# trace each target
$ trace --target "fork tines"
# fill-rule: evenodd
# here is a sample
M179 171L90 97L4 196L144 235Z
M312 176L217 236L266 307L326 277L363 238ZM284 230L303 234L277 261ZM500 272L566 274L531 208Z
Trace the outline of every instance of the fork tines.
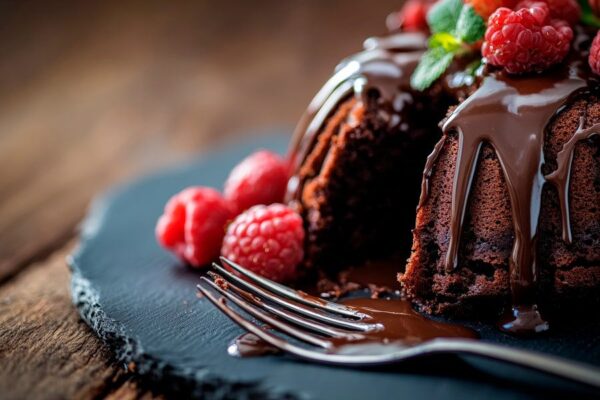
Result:
M348 317L359 319L369 318L369 316L359 312L354 308L335 303L316 297L307 295L307 294L290 288L258 275L234 262L224 257L220 257L221 262L225 265L231 268L260 286L274 293L303 304L326 310L326 311ZM222 271L222 269L218 264L212 263L215 267Z
M353 308L323 300L289 288L252 273L238 264L222 257L221 262L238 273L236 274L214 262L213 267L217 272L210 271L207 277L202 277L198 289L223 312L239 325L277 347L290 352L289 342L264 330L257 323L246 317L228 304L229 301L245 313L273 329L286 335L323 349L329 348L332 342L326 338L342 338L353 340L363 337L362 333L381 329L381 325L365 322L371 318Z

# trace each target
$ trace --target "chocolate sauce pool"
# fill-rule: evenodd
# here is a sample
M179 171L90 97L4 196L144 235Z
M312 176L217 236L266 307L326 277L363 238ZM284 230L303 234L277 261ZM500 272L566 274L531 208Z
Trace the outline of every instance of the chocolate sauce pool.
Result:
M353 291L363 289L368 289L372 298L378 298L387 295L399 295L400 287L397 278L397 272L403 269L403 261L400 259L387 259L389 260L368 261L361 265L348 267L339 272L335 278L322 277L318 282L316 288L308 286L302 289L309 293L329 299L338 299Z
M360 312L372 317L364 320L364 322L380 324L383 329L366 333L355 333L352 339L329 339L335 347L372 344L377 345L399 343L404 346L416 345L425 341L443 337L462 338L478 338L476 332L460 325L435 321L427 318L413 310L410 302L402 299L388 299L354 298L340 301L342 304L356 308ZM245 333L233 340L228 348L228 354L237 357L254 357L277 353L277 349L273 348L253 334Z
M363 320L363 322L381 325L383 329L366 333L354 333L352 340L338 339L330 339L331 343L336 347L355 344L375 344L398 343L408 346L414 345L440 337L449 337L478 338L477 332L457 324L434 321L413 310L411 303L397 297L399 287L396 274L401 263L398 258L378 261L369 261L361 265L349 267L338 274L336 285L340 286L340 291L336 293L326 293L330 296L342 293L342 295L364 289L368 289L371 293L371 298L348 298L336 301L342 304L353 307L372 318ZM234 339L228 347L228 354L235 357L252 357L278 353L278 350L270 346L252 333L245 333ZM314 285L302 288L307 292L316 294L320 291ZM377 298L384 294L391 295L395 298ZM242 291L242 296L247 294Z
M382 330L368 333L359 342L367 342L371 341L387 343L388 342L399 341L408 345L413 345L437 338L446 337L478 338L477 332L457 324L434 321L413 310L411 302L400 299L388 299L355 298L342 300L341 303L356 308L361 312L369 315L373 318L364 321L384 325ZM341 342L338 344L347 344L350 342Z
M233 340L229 345L227 351L230 356L242 358L263 356L271 354L276 354L280 352L278 349L271 346L252 333L244 333Z

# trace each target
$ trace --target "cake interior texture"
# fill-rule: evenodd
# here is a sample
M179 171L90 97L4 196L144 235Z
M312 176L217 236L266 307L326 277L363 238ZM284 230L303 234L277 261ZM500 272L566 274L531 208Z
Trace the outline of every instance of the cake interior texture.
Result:
M328 120L299 172L302 190L299 195L307 236L305 260L309 267L332 272L344 266L356 265L367 260L381 259L396 253L405 258L410 254L411 230L414 224L414 216L419 197L423 167L428 154L439 137L438 123L447 107L447 101L442 99L436 113L424 105L425 98L412 98L413 102L402 115L403 121L390 129L389 122L390 114L382 107L376 92L371 92L365 105L354 98L346 99Z

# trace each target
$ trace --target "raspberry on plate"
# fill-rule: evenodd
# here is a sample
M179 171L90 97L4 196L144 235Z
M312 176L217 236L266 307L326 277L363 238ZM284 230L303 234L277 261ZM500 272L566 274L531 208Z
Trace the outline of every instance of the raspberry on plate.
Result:
M234 216L230 206L216 190L205 187L190 187L175 195L167 202L163 215L159 218L156 228L156 235L160 244L194 267L203 267L218 258L222 240L224 236L226 223Z
M262 204L270 204L283 201L288 178L288 163L278 155L269 151L263 150L254 153L243 160L232 170L224 186L224 196L230 203L233 207L236 215L249 208L255 205Z
M590 50L588 61L590 66L592 70L595 74L600 75L600 32L598 32L593 40Z
M530 72L541 72L562 61L568 53L573 36L573 31L566 21L550 18L550 10L545 2L535 2L528 7L514 11L507 8L499 8L490 16L481 52L489 64L502 67L510 74L520 74Z
M576 0L522 0L513 8L516 10L523 8L528 8L537 2L543 2L547 4L550 11L550 17L554 19L562 19L569 23L569 25L574 26L580 21L581 15L581 8Z
M465 3L471 5L480 16L486 19L498 8L503 7L512 8L516 4L517 0L466 0Z
M299 214L287 206L280 204L273 204L268 206L258 205L251 208L237 217L229 226L222 245L221 255L252 271L277 282L284 282L292 280L298 276L297 267L303 258L303 250L304 232L302 219Z

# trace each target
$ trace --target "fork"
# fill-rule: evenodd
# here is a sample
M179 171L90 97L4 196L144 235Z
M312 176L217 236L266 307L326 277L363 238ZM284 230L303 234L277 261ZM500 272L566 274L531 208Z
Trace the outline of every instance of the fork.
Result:
M374 366L397 363L435 354L468 354L501 361L539 371L600 389L600 369L595 367L533 352L470 339L440 338L416 344L394 341L386 343L372 343L359 341L367 335L383 328L382 324L370 322L371 316L355 308L326 300L290 288L260 276L228 259L221 257L221 263L237 273L231 271L216 263L212 263L216 272L208 271L210 278L203 276L196 288L221 311L245 330L255 335L271 346L305 360L315 362L341 366ZM229 305L229 301L255 319L249 318ZM306 345L298 345L298 340ZM297 340L290 341L286 336ZM258 320L266 325L260 326Z

